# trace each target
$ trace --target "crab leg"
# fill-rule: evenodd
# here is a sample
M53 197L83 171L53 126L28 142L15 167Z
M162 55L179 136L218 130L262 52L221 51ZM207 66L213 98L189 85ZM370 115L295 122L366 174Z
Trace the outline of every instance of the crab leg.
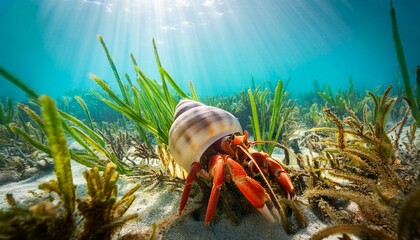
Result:
M200 165L196 162L191 163L191 167L190 171L187 176L186 181L182 195L182 196L179 208L179 214L181 214L187 203L189 195L190 195L191 187L192 182L196 180L196 178L197 174L200 169Z
M213 217L216 210L217 205L220 194L221 187L225 180L224 181L225 171L225 157L220 155L217 155L210 159L209 166L210 173L213 177L213 184L211 193L206 213L205 221L205 225L208 226Z
M237 162L233 160L229 157L227 157L228 174L229 173L232 179L236 185L242 193L255 208L268 220L274 223L277 221L273 218L273 213L278 219L279 217L277 211L274 207L269 196L265 191L263 187L255 180L249 177L246 173L242 166Z

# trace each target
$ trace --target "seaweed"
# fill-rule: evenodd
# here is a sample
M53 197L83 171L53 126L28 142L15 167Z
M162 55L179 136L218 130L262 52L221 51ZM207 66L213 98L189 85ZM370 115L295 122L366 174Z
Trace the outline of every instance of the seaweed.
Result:
M189 97L180 88L161 65L156 47L154 43L154 47L156 59L162 79L162 86L156 81L149 78L140 70L133 55L130 56L137 75L136 81L139 87L134 86L128 75L126 74L128 85L125 85L119 75L115 65L101 36L97 36L103 47L114 74L120 87L122 98L108 86L108 84L96 76L91 75L92 79L97 82L104 92L100 93L95 91L93 92L97 98L129 119L134 121L140 137L145 141L147 146L151 146L149 137L149 133L153 135L158 145L158 152L157 156L161 157L162 164L166 173L173 178L178 177L183 178L186 174L175 162L168 151L167 143L168 139L168 132L173 120L173 113L179 97ZM65 121L62 122L65 132L84 148L84 152L74 151L70 151L71 158L89 167L97 167L102 170L105 168L107 162L112 162L117 165L118 171L125 174L132 174L132 169L121 160L121 152L116 152L117 146L107 145L102 137L106 136L98 134L97 130L88 110L87 105L81 97L76 97L76 101L80 104L87 118L88 126L77 118L66 112L59 110L59 117ZM26 124L22 124L23 130L18 127L13 128L15 132L32 145L45 153L50 154L50 149L38 138L33 139ZM35 102L34 106L38 108L39 102L37 98L38 94L19 79L1 68L0 74L12 83L23 90ZM190 89L194 98L199 99L191 82ZM36 122L36 115L31 111L26 111L29 116ZM170 92L166 83L169 83L176 91L176 95ZM108 144L113 142L108 140Z
M11 124L15 115L16 110L13 104L11 99L7 98L6 101L6 107L1 101L0 104L0 142L3 143L2 146L6 146L10 144L10 139L14 138L13 133L10 128L9 124Z
M30 98L36 101L37 101L40 95L22 81L18 78L16 77L12 74L2 67L0 65L0 75L2 76L16 86L26 93Z
M346 108L351 108L359 118L362 114L364 103L367 100L357 92L355 91L353 81L351 77L349 79L349 89L345 90L338 89L334 95L329 84L326 87L326 91L322 92L319 90L318 95L325 100L325 102L329 104L334 112L340 117L344 116L347 113Z
M11 127L12 131L23 139L25 139L29 144L38 149L51 156L51 149L44 141L45 128L42 122L40 116L36 112L32 110L26 105L21 104L19 105L32 120L37 123L38 128L32 128L31 131L25 128L21 128L18 126L12 124ZM63 126L72 138L76 140L87 150L87 154L83 152L78 152L70 150L70 155L72 159L80 163L89 167L98 166L103 170L104 166L99 160L99 157L91 150L90 145L87 145L81 137L76 132L75 134L74 126L70 127L67 123L63 121ZM80 121L69 115L67 115L79 123L82 124ZM59 111L61 118L64 113ZM27 124L20 124L25 126Z
M105 99L97 92L97 96L108 105L132 120L141 128L153 134L158 144L163 143L167 145L169 128L172 122L172 115L174 111L177 100L172 96L168 97L167 92L169 91L165 85L160 86L157 82L147 77L139 68L132 54L131 57L134 67L138 76L137 80L138 88L132 84L130 87L131 93L127 92L125 87L121 81L115 66L106 46L101 36L99 34L98 38L102 45L116 77L117 82L119 82L120 90L123 93L124 99L120 98L117 93L112 90L106 83L95 75L91 75L91 77L104 91L112 101ZM161 71L162 75L165 75L162 69ZM127 97L129 93L131 97ZM181 94L186 96L185 93Z
M46 156L48 155L42 154L23 137L24 134L30 141L37 142L41 141L45 143L45 136L39 129L37 122L26 122L26 121L20 110L27 111L25 105L19 103L14 105L11 100L6 99L7 107L2 107L2 111L3 119L0 125L0 170L1 174L0 181L0 185L8 182L21 180L29 177L39 172L52 170L53 161ZM21 134L17 134L15 131L16 127L20 130ZM31 112L27 112L36 115L36 113Z
M418 182L416 187L413 190L406 198L403 202L401 207L399 211L397 225L398 223L398 227L396 235L399 239L416 239L420 238L420 214L419 216L420 209L420 205L418 200L420 197L420 182ZM364 224L341 224L333 226L325 228L311 236L311 240L323 239L329 236L340 233L346 233L364 236L366 236L370 239L395 239L395 234L391 235L387 233L382 231L379 227L368 226Z
M285 198L281 198L280 201L281 206L284 211L280 211L280 215L283 227L288 234L293 234L297 232L299 230L303 228L306 228L308 224L306 217L302 209L297 203L295 200L290 200Z
M318 140L317 144L326 146L312 163L317 163L316 159L321 160L323 164L315 164L309 170L312 181L305 193L314 208L323 209L325 214L338 225L327 229L315 236L317 240L319 236L324 236L336 233L348 233L363 232L378 237L394 238L397 234L397 224L399 217L399 210L413 186L414 178L412 174L409 178L407 172L416 171L415 165L408 168L402 166L397 159L397 154L399 146L397 143L408 114L401 121L396 123L391 129L396 131L396 142L392 142L386 131L386 125L389 114L397 98L389 97L392 85L381 94L377 96L370 92L367 93L372 107L373 115L367 114L369 106L364 105L363 123L350 108L346 108L349 116L343 120L338 117L329 109L325 107L324 112L337 128L324 127L312 129L311 132L332 132L323 140ZM341 208L332 199L349 201L358 204L359 212L338 210ZM376 235L380 229L383 235ZM352 222L354 225L345 225ZM356 216L360 214L362 218Z
M141 186L137 184L118 201L116 201L117 187L116 183L119 175L116 171L116 164L109 163L101 177L98 168L94 168L84 173L87 183L89 196L82 198L76 198L73 182L70 162L71 154L68 148L63 128L63 122L53 100L46 95L39 97L42 111L42 123L48 139L48 148L55 164L54 171L57 179L39 185L40 189L58 194L59 202L55 203L49 199L45 199L30 206L22 205L16 202L11 193L7 195L7 201L10 205L10 209L0 210L0 239L56 239L58 235L62 239L73 239L77 237L81 239L110 239L114 230L129 220L136 218L137 214L123 216L135 199L134 192ZM83 223L83 230L76 222L77 210L84 216Z
M10 122L11 124L14 114L14 110L12 102L12 100L8 98L6 98L6 105L5 107L1 101L0 104L0 125L4 125L7 126Z
M130 56L137 75L136 78L137 85L136 87L126 73L127 85L123 83L105 43L101 35L97 36L104 50L119 86L122 98L115 92L111 89L107 83L95 75L91 74L91 78L100 86L110 100L106 99L100 94L95 92L98 98L115 110L119 112L129 119L133 120L140 135L145 137L147 132L151 133L154 137L158 145L157 152L166 173L172 178L177 177L184 178L186 174L175 162L168 150L168 133L173 120L173 114L179 97L170 93L167 82L171 85L178 95L183 98L190 98L176 83L161 65L155 42L153 40L153 46L157 64L161 77L161 84L154 80L147 77L139 67L133 55ZM190 87L193 97L198 99L191 82ZM150 140L144 138L145 143Z
M121 126L121 122L111 123L102 122L104 123L96 126L96 130L101 136L105 142L107 149L110 149L115 155L117 159L121 159L125 163L129 164L134 171L135 175L144 174L150 174L147 169L150 169L150 164L152 164L152 159L158 159L158 156L153 146L148 145L147 143L143 142L131 132L135 132L133 131L125 130L125 127Z
M320 89L327 88L327 84L326 86L325 84L321 86L319 82L315 79L312 83L313 87L312 89L304 93L299 94L299 103L303 106L309 106L313 103L319 104L320 105L324 103L325 102L323 98L317 93L322 91Z
M359 234L365 234L369 236L369 239L377 239L390 240L395 239L390 236L377 229L367 227L363 225L347 224L342 224L340 225L334 226L326 228L322 230L311 236L310 240L318 240L323 239L331 235L338 234L338 233Z
M75 96L76 101L79 103L87 117L89 125L91 129L95 129L94 128L91 116L87 106L84 100L79 96Z
M311 128L316 127L320 127L323 122L323 118L321 106L318 103L314 102L309 108L308 112L303 114L302 115L302 120L305 124L307 127Z
M105 169L107 162L112 162L117 165L118 170L122 173L127 174L131 173L131 169L119 159L116 158L116 154L111 149L107 149L104 141L100 135L96 133L93 123L90 121L91 124L87 125L77 118L63 111L58 110L59 116L63 121L61 122L66 133L70 136L84 148L85 152L70 151L70 155L72 159L80 163L89 167L97 167L102 170ZM51 154L51 149L39 139L34 139L31 134L28 127L23 120L21 120L23 129L19 128L18 126L12 125L11 126L12 131L20 136L33 146L38 149L48 154ZM0 74L12 83L14 84L30 96L34 102L34 107L39 107L40 101L36 98L38 94L19 79L0 67ZM31 119L40 127L41 131L45 132L45 131L35 111L24 105L20 105L22 109L26 112ZM103 162L103 155L107 160Z
M406 94L406 100L409 104L412 114L416 122L419 123L420 121L420 66L417 66L416 71L416 81L417 91L416 93L417 97L415 98L411 88L410 81L402 43L399 35L397 22L395 10L393 6L392 0L390 2L390 13L393 39L397 57L398 65L399 65Z
M97 97L90 89L75 89L65 93L65 96L57 99L57 106L62 110L67 113L75 117L84 121L88 125L92 128L90 125L90 121L88 116L83 108L77 100L77 98L81 98L85 103L89 110L94 110L89 112L90 118L93 124L95 123L108 122L114 122L121 121L122 117L120 113L115 111L99 99ZM101 109L101 111L93 111L96 109Z
M119 175L116 169L116 164L110 163L104 171L101 177L98 168L94 168L83 173L87 183L88 196L78 199L78 209L85 219L82 232L78 236L79 239L111 239L112 232L117 227L123 225L126 221L137 218L137 213L122 217L131 205L135 198L134 193L141 185L137 184L123 196L120 200L116 201L117 193L117 185L116 185Z
M252 115L250 102L249 97L247 90L243 90L238 93L234 93L233 95L229 96L224 95L216 96L206 96L203 102L209 106L214 106L225 110L231 113L236 117L237 117L242 126L251 128L251 124L249 116Z
M63 129L61 119L58 114L55 104L51 98L45 95L40 97L40 102L42 106L42 110L43 122L45 127L45 131L48 138L48 145L51 151L51 156L53 157L55 165L54 169L58 182L49 182L50 185L44 187L56 189L64 203L65 208L67 212L67 218L70 224L74 224L72 220L72 216L74 209L75 195L70 163L70 155Z
M73 215L75 200L75 195L70 164L70 155L67 146L65 137L62 129L61 120L58 115L55 105L52 99L47 96L42 96L41 98L43 123L45 127L48 139L48 144L55 163L55 171L58 181L52 180L39 186L44 189L58 193L63 203L62 208L58 205L54 205L52 202L44 201L30 207L18 205L10 194L8 198L11 205L11 209L0 212L0 218L1 230L0 235L2 239L14 239L18 238L25 239L53 239L57 236L61 236L62 239L70 239L76 227L76 224Z
M292 122L293 111L296 105L296 101L287 100L288 93L283 90L283 82L278 80L274 95L266 89L262 92L258 86L253 92L251 89L248 90L249 100L252 112L251 123L255 141L261 141L278 142L281 135L285 129L285 125L289 122ZM269 144L265 150L270 156L273 152L275 145ZM261 151L264 145L258 145L258 150ZM274 97L271 99L266 99L267 94Z

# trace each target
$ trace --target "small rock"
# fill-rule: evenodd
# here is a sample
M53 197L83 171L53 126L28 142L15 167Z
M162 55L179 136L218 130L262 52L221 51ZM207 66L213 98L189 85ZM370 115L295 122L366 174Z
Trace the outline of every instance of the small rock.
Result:
M0 185L5 184L11 182L15 182L20 180L20 175L17 171L13 170L8 170L4 171L0 171Z
M38 173L39 171L39 169L35 167L29 167L25 168L25 169L22 174L22 178L28 178Z
M37 162L37 163L39 170L44 171L45 171L49 170L53 168L53 164L49 161L46 159L42 159Z

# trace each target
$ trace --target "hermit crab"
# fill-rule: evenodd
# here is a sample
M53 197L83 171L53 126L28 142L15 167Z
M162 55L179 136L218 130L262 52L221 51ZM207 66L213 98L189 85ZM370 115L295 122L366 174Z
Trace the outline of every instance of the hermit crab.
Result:
M248 201L267 219L272 222L280 221L279 214L270 197L260 183L251 177L258 174L269 175L280 187L287 198L293 198L295 193L294 187L290 178L280 163L270 157L266 153L253 151L251 147L252 143L248 142L248 132L243 130L238 120L231 113L216 107L207 106L201 103L190 100L181 100L177 105L174 116L174 120L169 133L169 150L177 163L189 172L186 181L179 208L179 214L181 214L186 205L191 189L191 184L197 179L197 175L213 178L213 183L205 219L206 227L210 223L216 210L222 186L225 181L233 181Z

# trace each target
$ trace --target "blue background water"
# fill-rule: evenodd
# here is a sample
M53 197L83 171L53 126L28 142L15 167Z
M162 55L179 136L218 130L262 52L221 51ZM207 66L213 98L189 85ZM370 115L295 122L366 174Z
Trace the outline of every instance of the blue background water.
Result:
M350 75L358 88L371 89L377 86L385 87L398 82L399 72L393 43L389 11L390 5L387 0L243 0L40 0L0 0L0 65L18 76L39 92L57 97L74 88L89 89L97 86L86 74L92 72L104 79L113 86L118 87L96 36L102 34L121 74L127 72L134 77L134 71L128 54L133 53L141 67L148 76L159 79L151 41L155 37L163 66L185 90L191 79L200 95L226 94L250 86L252 77L258 82L291 78L289 90L294 93L304 92L312 89L313 80L317 79L321 83L328 83L334 88L347 88ZM394 5L411 79L414 85L414 69L420 62L420 0L395 0ZM0 96L21 97L22 93L3 79L0 79Z

